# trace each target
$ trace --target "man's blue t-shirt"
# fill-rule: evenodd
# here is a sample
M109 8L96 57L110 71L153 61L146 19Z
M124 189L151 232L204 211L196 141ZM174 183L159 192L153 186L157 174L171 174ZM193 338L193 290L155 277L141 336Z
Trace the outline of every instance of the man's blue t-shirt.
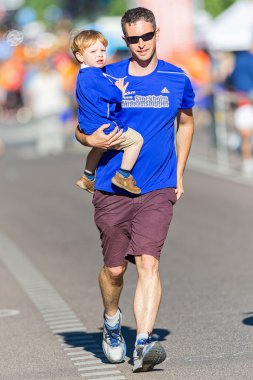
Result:
M117 125L125 131L127 130L127 125L123 125L117 117L117 109L121 109L120 104L122 100L122 92L114 85L115 81L105 75L102 69L93 67L80 68L77 78L76 89L76 99L79 107L78 110L78 117L79 127L82 132L89 135L96 131L101 125L110 123L110 126L104 130L104 133L109 134L115 127Z
M144 142L142 149L132 172L137 184L141 189L142 194L163 188L172 187L176 187L177 183L177 163L174 139L174 122L179 110L192 108L194 104L194 93L189 79L182 69L159 59L156 69L148 75L144 76L133 76L128 73L130 60L129 59L113 64L106 66L105 72L109 79L116 81L119 78L125 78L125 83L129 82L126 93L121 103L122 108L119 117L123 124L131 124L143 136ZM109 150L102 157L99 163L96 175L95 189L118 194L128 194L123 190L119 189L111 183L112 178L121 165L123 151Z

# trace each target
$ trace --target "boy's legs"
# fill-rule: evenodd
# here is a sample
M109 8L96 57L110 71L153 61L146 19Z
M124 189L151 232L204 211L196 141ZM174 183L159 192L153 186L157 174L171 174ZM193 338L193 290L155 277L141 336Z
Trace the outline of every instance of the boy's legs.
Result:
M113 184L130 192L136 194L138 194L142 191L137 187L133 177L131 176L131 172L138 158L140 152L143 145L143 138L139 133L129 127L128 130L124 133L122 135L126 140L114 148L116 149L124 151L122 160L121 167L113 178L112 181Z
M92 148L88 154L86 159L86 163L84 173L76 183L76 185L85 190L91 193L95 192L94 191L94 186L95 172L99 162L104 152L104 150L96 148Z
M136 141L131 145L126 148L125 149L123 155L121 166L122 169L130 171L132 170L136 162L139 155L141 149L143 145L143 138L140 139Z
M96 148L92 148L88 154L86 160L85 170L89 171L87 172L95 173L97 167L100 160L102 156L105 151L102 149Z

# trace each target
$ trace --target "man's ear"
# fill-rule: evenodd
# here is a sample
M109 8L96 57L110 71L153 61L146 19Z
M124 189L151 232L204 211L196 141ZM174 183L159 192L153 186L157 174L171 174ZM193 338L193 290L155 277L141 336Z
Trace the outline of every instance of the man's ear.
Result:
M127 46L129 45L127 40L125 36L126 35L122 35L122 38L125 42Z
M156 31L156 41L159 41L160 29L161 28L157 28Z
M81 53L80 52L76 52L75 57L76 55L77 60L81 63L84 63L84 59Z

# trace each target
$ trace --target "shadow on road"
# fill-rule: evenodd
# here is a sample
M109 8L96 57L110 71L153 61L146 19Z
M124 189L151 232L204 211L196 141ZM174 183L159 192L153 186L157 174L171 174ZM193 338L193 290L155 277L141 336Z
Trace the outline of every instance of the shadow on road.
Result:
M58 335L63 337L65 344L73 348L78 347L83 350L92 354L96 357L100 359L103 363L109 363L105 356L101 357L101 353L97 353L98 349L97 345L102 348L102 332L95 332L89 333L82 331L76 331L74 332L69 332L58 334ZM130 364L132 361L132 356L134 348L136 336L136 330L131 328L127 326L122 326L122 333L127 344L127 356L130 360L129 361ZM161 329L157 328L159 329L154 329L153 334L154 339L161 341L165 341L167 336L170 334L170 331L166 329Z
M253 326L253 316L251 316L244 318L242 321L242 323L249 326ZM248 314L253 314L253 312L249 313L245 313Z

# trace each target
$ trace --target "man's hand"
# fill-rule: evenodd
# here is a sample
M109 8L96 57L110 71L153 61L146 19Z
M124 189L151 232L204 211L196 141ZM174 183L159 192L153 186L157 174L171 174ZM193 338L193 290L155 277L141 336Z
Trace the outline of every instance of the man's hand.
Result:
M121 130L116 126L114 130L110 133L107 136L104 132L105 129L109 127L110 124L105 124L100 127L91 135L86 135L81 132L80 131L78 127L76 128L75 135L76 138L81 144L86 146L98 148L106 150L112 148L116 145L124 141L125 141L125 139L120 137L123 132L122 128Z
M177 122L178 122L177 129L176 146L177 144L177 189L176 187L177 200L181 197L184 192L183 181L183 175L187 160L189 154L193 136L194 130L194 122L192 113L192 109L183 109L178 113Z
M177 182L177 186L175 190L177 196L177 200L181 199L180 198L184 193L183 181L182 178L179 178Z

